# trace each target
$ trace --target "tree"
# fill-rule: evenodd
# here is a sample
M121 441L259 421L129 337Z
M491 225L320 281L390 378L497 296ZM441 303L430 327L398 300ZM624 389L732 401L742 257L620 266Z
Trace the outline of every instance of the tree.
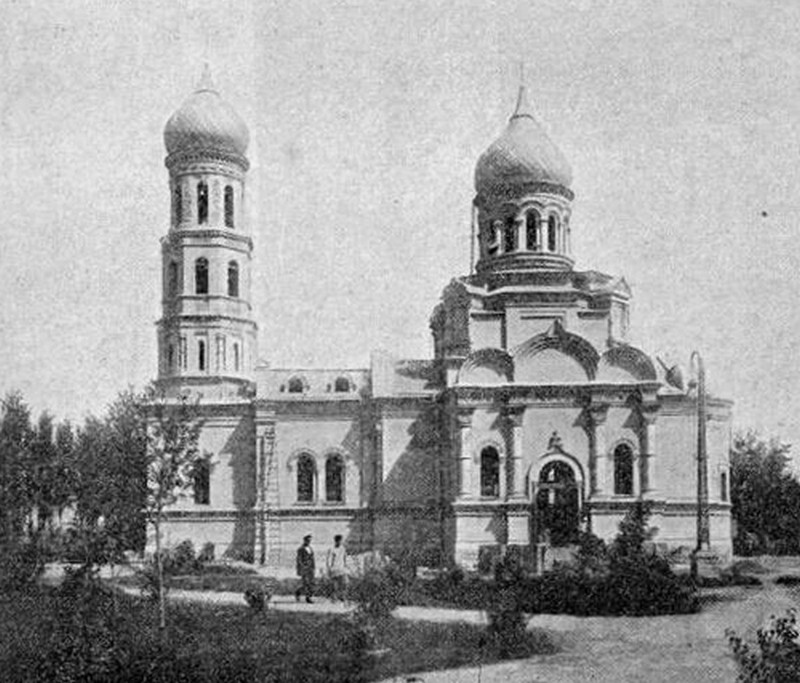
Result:
M737 525L736 552L747 554L758 553L792 553L800 551L800 484L788 468L790 446L774 438L766 442L753 431L735 434L731 454L731 474L730 481L732 512Z
M145 543L145 512L147 475L146 454L147 432L147 412L145 396L128 389L120 394L108 408L105 418L89 417L78 434L75 449L77 477L77 518L81 534L104 535L104 543L94 543L95 547L103 546L108 550L114 549L115 554L128 550L143 550Z
M2 526L0 530L2 545L6 550L16 544L20 539L24 530L25 520L29 517L32 506L32 478L28 468L30 458L33 433L30 422L30 413L19 392L10 392L2 402L2 411L0 419L0 516L2 516Z
M154 530L155 553L159 609L159 628L163 632L166 625L163 558L162 549L162 531L166 516L166 511L192 484L194 470L198 461L198 441L201 427L196 403L190 403L186 396L170 402L151 388L148 393L146 445L145 456L147 468L147 485L145 508L148 521Z

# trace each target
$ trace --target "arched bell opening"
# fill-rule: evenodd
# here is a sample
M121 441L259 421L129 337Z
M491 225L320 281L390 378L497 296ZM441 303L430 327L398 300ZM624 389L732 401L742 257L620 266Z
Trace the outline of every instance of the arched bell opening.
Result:
M537 478L531 482L533 537L539 542L554 547L563 547L577 543L579 535L583 497L582 479L569 462L560 458L546 463L541 469Z

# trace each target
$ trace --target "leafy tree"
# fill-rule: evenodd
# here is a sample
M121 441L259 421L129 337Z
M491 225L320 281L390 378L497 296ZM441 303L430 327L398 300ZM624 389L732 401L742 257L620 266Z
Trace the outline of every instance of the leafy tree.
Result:
M89 417L78 434L75 445L77 508L78 525L81 533L96 536L100 534L106 539L101 543L96 538L93 542L95 548L104 547L115 554L128 550L143 550L145 542L145 524L147 412L145 397L128 390L121 393L109 407L104 418Z
M776 439L762 440L755 432L749 431L735 435L731 452L731 479L730 483L732 510L737 526L736 551L744 554L761 553L792 553L800 551L800 484L788 468L790 446Z
M2 522L0 537L3 547L7 549L19 541L32 508L32 477L28 470L33 432L30 421L30 412L19 392L10 392L2 402L2 411L0 419L0 515Z

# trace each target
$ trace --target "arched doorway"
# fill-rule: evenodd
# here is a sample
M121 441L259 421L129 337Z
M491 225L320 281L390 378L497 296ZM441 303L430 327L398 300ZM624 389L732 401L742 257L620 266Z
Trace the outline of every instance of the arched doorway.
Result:
M580 523L581 487L576 478L574 469L564 460L554 460L544 465L535 484L535 495L533 499L533 517L535 522L536 538L541 542L545 542L554 547L562 547L577 542Z

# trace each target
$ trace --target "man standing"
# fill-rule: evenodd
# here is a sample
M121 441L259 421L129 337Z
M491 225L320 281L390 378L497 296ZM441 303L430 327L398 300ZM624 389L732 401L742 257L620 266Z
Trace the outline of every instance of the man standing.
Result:
M345 548L342 544L342 535L334 535L334 545L328 551L326 561L326 565L328 576L331 582L333 600L343 600L345 593L347 571L346 554Z
M304 536L302 545L298 548L296 558L296 571L301 581L300 586L295 593L297 602L299 602L301 593L306 595L306 603L312 603L314 587L315 563L313 550L311 547L311 535Z

